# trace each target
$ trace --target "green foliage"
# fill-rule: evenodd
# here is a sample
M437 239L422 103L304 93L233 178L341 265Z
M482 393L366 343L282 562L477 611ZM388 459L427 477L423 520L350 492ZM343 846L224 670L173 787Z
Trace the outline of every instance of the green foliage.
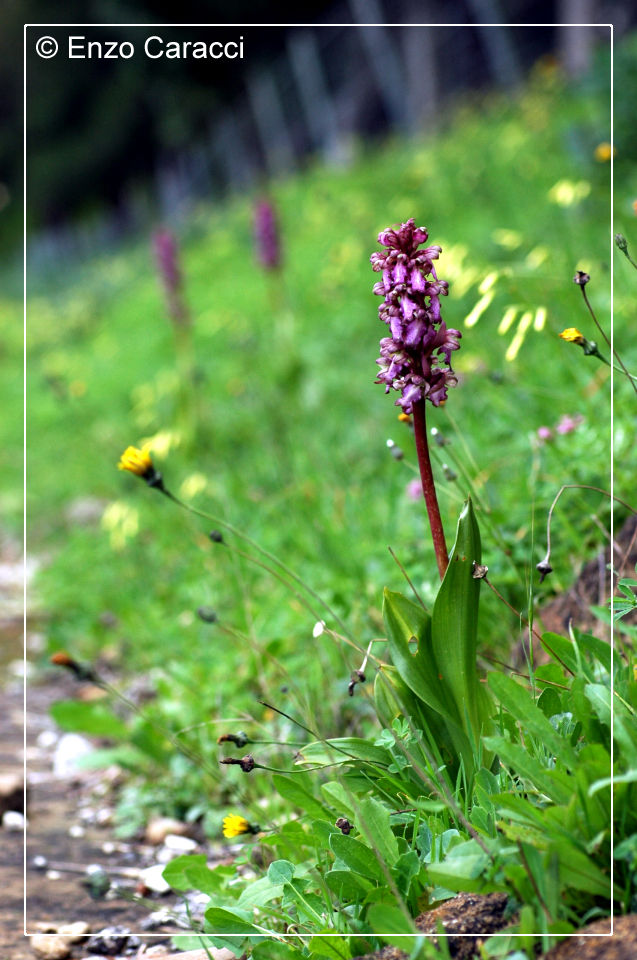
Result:
M413 697L401 703L397 687L382 672L378 673L376 696L380 716L388 716L387 683L391 688L397 705L427 737L429 741L445 745L445 751L452 751L448 759L450 776L455 777L461 764L465 778L471 783L478 758L478 744L488 728L492 706L478 675L477 662L478 611L480 580L473 577L474 565L481 563L480 536L471 500L465 503L458 521L456 538L449 560L449 565L437 594L431 616L420 606L399 594L385 590L383 611L390 653L400 678L418 698L417 710L410 714Z

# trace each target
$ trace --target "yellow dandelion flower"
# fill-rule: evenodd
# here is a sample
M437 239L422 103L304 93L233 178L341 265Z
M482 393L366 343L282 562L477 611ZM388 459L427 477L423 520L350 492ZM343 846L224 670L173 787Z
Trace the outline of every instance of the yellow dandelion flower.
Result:
M608 162L616 153L616 148L607 142L602 142L597 145L594 152L595 159L599 162Z
M224 837L231 839L246 833L251 832L251 827L248 821L244 818L238 815L228 815L223 820L223 833Z
M154 466L147 447L140 449L130 445L121 456L118 466L119 469L128 471L140 477L145 478L151 474L154 470Z
M559 335L564 341L575 343L579 345L583 344L585 339L581 333L577 328L571 327L562 331Z

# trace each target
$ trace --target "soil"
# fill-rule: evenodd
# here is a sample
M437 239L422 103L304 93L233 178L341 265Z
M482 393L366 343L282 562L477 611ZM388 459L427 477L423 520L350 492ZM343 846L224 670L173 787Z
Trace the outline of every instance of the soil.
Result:
M590 611L591 605L602 605L613 592L614 585L608 565L612 562L618 577L634 577L637 560L637 516L631 515L615 534L612 556L610 546L584 565L574 584L564 593L559 595L539 611L544 630L561 634L567 633L570 620L579 630L593 631L601 637L604 631L610 640L610 628L606 627ZM624 622L633 624L637 623L637 615L633 612Z
M3 895L0 899L0 960L34 960L29 941L22 934L25 922L29 933L37 933L50 924L53 928L69 922L86 921L93 932L117 924L135 933L139 932L150 911L148 906L122 898L93 900L85 884L87 864L102 864L110 876L138 864L148 855L134 850L130 844L120 844L107 856L102 847L111 840L109 827L86 826L83 837L72 838L68 832L70 824L78 824L78 805L86 798L92 784L86 780L55 780L51 774L50 761L36 745L37 736L48 725L47 712L51 701L61 696L57 683L55 688L28 686L26 729L28 767L27 828L26 855L22 831L2 831L3 859ZM14 683L2 693L3 709L0 715L0 765L4 771L22 773L23 727L22 689ZM185 933L183 929L171 924L159 926L154 933L160 939L167 939L168 932ZM45 857L50 867L64 867L53 872L35 869L33 859L37 856ZM157 908L176 905L176 899L163 897L155 903ZM75 949L75 956L85 955L81 942ZM26 879L26 914L23 908ZM158 942L154 936L147 941L151 944Z
M544 960L635 960L637 956L637 915L634 914L615 918L612 937L608 936L610 929L610 920L597 921L582 929L578 935L564 940L545 954ZM606 936L593 936L597 934Z
M452 899L416 918L415 924L418 930L428 935L437 934L440 925L451 932L445 937L450 956L462 960L479 955L480 944L491 934L498 932L511 923L514 917L505 916L508 899L506 893L495 893L484 895L462 893ZM387 946L378 952L366 955L357 960L409 960L409 954L393 946ZM440 936L436 935L429 938L437 947Z

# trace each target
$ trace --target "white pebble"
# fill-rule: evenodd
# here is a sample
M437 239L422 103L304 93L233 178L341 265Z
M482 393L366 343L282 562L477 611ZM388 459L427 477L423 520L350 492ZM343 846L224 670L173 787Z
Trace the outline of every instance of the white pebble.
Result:
M85 829L79 824L72 824L68 830L68 834L70 837L75 839L84 837L85 833Z
M8 810L2 815L2 826L5 830L15 832L21 831L25 828L26 821L24 816L21 812Z
M173 834L167 834L164 840L164 844L165 848L182 853L188 852L194 850L197 846L197 842L189 837Z
M150 890L159 893L163 893L167 892L172 888L163 877L164 864L159 863L140 871L140 881Z

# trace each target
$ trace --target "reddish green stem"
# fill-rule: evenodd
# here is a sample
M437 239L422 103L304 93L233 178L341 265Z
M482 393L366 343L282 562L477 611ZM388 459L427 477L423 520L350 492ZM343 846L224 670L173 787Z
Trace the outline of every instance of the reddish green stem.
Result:
M425 400L422 399L413 405L414 428L417 453L422 484L436 558L441 579L444 577L448 564L448 553L438 503L429 452L426 423Z

